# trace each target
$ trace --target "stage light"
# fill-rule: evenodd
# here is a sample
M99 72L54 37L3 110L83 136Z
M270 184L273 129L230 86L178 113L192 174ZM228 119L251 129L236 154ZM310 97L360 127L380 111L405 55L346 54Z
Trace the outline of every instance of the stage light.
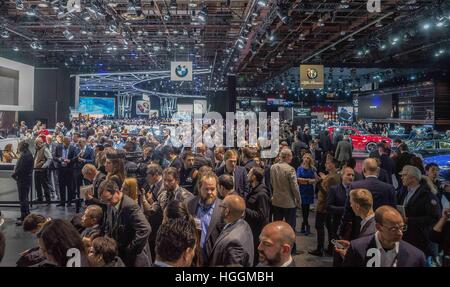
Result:
M444 26L444 22L441 21L437 23L436 26L439 27L439 28Z
M170 3L170 8L172 9L176 9L177 7L177 1L175 0L171 0Z
M19 49L16 45L13 49L13 51L18 52L19 50Z
M427 30L432 26L428 23L427 23L423 25L423 29L426 30Z
M46 4L45 0L43 0L44 2L39 3L38 6L38 7L43 8L47 8L49 6L47 2Z
M382 50L386 49L386 45L384 44L383 43L380 47L381 51Z
M26 15L29 16L34 17L32 16L36 16L37 12L36 9L37 11L37 6L35 5L31 5L30 9L26 11Z
M203 6L199 13L198 12L198 17L200 21L205 22L207 18L208 14L208 11L206 6Z
M10 36L9 32L5 29L6 30L3 30L0 34L1 37L5 39L9 38Z
M24 9L24 5L23 0L16 0L16 9L18 10L22 10Z
M169 22L171 21L171 17L170 13L168 13L163 16L164 21Z
M289 21L289 17L285 11L280 7L278 7L277 10L277 15L284 24L287 24Z
M70 31L66 30L64 30L63 34L66 39L68 40L72 40L74 37L74 36Z
M35 41L33 41L30 45L31 48L35 50L38 49L42 49L41 45L37 42Z
M262 7L266 7L268 3L268 1L266 0L258 0L257 4Z

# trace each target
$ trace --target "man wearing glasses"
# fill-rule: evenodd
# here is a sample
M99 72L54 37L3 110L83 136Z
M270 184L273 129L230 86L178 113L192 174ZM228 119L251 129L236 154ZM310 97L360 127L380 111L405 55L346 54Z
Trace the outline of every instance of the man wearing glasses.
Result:
M424 253L412 245L402 240L403 235L407 228L402 216L395 208L386 205L378 208L375 213L376 233L372 236L367 236L351 241L350 246L347 251L343 264L344 267L424 267L426 262Z

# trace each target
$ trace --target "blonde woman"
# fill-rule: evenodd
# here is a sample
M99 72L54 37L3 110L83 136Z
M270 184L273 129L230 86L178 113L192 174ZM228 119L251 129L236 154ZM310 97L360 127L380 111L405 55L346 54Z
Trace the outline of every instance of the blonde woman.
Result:
M310 234L310 228L308 220L310 208L310 204L314 204L314 185L317 179L316 170L314 165L314 161L311 154L305 153L302 158L302 162L301 166L297 170L297 175L302 205L301 205L303 220L302 224L301 233L308 235Z
M13 159L18 159L18 156L14 153L12 144L7 144L4 149L3 154L2 152L2 157L1 161L5 163L11 163Z
M126 195L132 199L137 203L138 201L138 184L136 178L125 178L124 182L123 183L121 191Z

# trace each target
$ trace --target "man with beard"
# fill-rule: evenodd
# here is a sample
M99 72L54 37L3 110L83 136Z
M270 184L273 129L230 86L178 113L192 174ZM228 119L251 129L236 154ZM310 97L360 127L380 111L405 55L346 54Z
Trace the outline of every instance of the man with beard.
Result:
M163 179L164 189L160 193L156 202L160 207L163 212L169 202L173 200L177 200L186 202L193 198L193 195L187 190L179 186L179 175L178 170L174 167L170 167L165 169L163 173Z
M260 235L260 243L258 247L260 264L256 267L296 267L295 263L292 257L291 253L295 240L295 235L294 231L290 225L283 221L275 221L265 226Z
M188 190L192 193L196 182L196 176L198 172L198 171L194 166L195 157L193 153L190 151L188 151L183 154L182 160L183 158L183 164L180 171L180 185L187 189Z
M234 190L240 195L244 197L248 194L249 187L247 179L247 172L245 168L237 165L238 155L235 150L228 150L224 156L225 165L216 170L216 175L219 176L226 174L232 176L234 180Z
M199 181L199 195L190 200L187 204L189 213L194 217L201 230L200 243L200 247L202 251L204 262L207 262L212 252L213 247L224 225L223 220L221 217L221 210L220 206L222 202L217 196L217 186L218 180L216 175L212 172L207 172Z

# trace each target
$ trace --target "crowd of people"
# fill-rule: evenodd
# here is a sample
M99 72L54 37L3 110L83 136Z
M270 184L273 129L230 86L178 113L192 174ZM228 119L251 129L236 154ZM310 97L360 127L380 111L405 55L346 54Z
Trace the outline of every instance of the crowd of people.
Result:
M302 252L296 244L300 239L296 237L297 209L301 210L301 227L299 232L304 236L316 236L317 248L307 251L313 256L333 256L333 266L361 267L366 266L398 267L449 266L450 210L445 208L450 200L450 185L439 181L437 164L423 165L421 159L408 151L407 145L399 139L391 146L384 142L362 162L361 172L357 168L351 144L346 136L335 140L326 129L313 138L309 126L296 130L288 124L283 125L278 156L271 159L260 158L260 146L246 144L240 148L208 147L201 142L194 147L174 147L170 129L164 129L160 137L143 126L133 134L125 128L125 124L136 124L136 121L112 122L90 119L72 121L70 129L58 122L52 135L41 122L29 130L24 122L17 126L17 133L22 139L18 147L17 162L12 176L17 182L21 211L17 224L37 238L37 246L22 253L17 266L107 266L111 267L176 266L267 266L290 267L297 266L293 256ZM34 173L36 204L57 204L58 208L70 208L76 205L76 213L70 221L29 212L29 195ZM81 261L75 264L66 256L70 248L79 249ZM366 253L371 249L377 250L380 260L372 260ZM314 230L310 225L310 212L314 209L315 217ZM2 256L4 237L0 235L0 261Z

